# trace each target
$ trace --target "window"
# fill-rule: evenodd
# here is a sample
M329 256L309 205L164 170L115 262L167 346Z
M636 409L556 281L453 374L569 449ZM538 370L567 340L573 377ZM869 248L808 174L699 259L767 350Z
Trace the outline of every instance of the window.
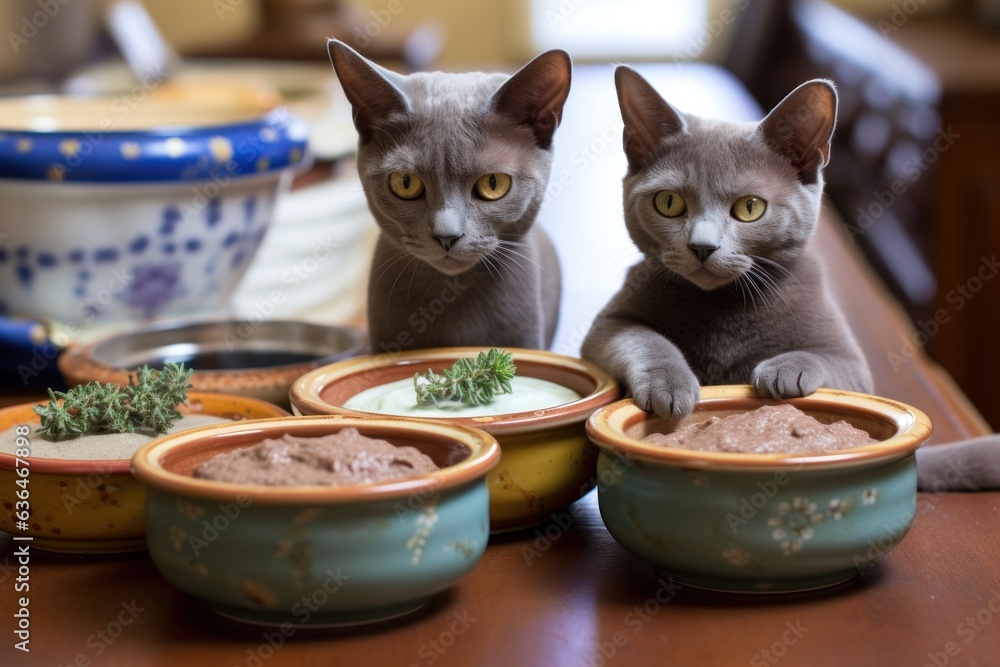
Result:
M696 58L715 38L710 30L711 22L707 20L707 0L531 0L531 32L534 45L539 49L564 48L576 57L597 59L618 58Z

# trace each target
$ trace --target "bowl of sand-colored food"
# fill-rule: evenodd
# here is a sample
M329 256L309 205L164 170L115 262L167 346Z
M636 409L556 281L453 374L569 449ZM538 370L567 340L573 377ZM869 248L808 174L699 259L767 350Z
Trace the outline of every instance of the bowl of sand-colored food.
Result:
M587 423L588 434L601 450L598 462L598 498L602 518L614 538L625 548L650 563L663 575L695 587L738 592L786 592L826 587L852 579L897 545L909 530L916 513L916 450L929 436L933 427L924 413L899 401L852 392L822 389L807 397L782 401L760 398L751 386L704 386L694 413L682 420L664 419L641 410L629 398L598 410Z
M148 433L91 435L76 439L51 441L36 433L41 420L33 410L35 402L0 409L0 530L16 535L31 536L33 546L43 550L73 553L107 553L145 550L144 486L130 475L130 460L134 452L156 436ZM184 416L173 425L172 432L223 422L284 416L288 413L274 404L247 397L190 391L187 402L177 408Z
M228 618L254 624L323 627L365 624L402 616L423 607L435 595L458 583L480 561L489 537L489 496L486 479L501 455L493 437L472 428L392 418L354 418L338 416L310 416L216 425L167 436L140 449L132 459L134 474L147 486L148 550L155 565L167 580Z

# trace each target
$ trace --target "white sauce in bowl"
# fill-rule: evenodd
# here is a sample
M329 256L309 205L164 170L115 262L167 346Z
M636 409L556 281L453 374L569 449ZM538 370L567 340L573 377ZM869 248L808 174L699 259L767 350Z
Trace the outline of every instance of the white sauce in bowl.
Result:
M427 418L456 418L490 416L534 411L553 407L579 400L581 395L569 388L546 380L524 376L516 376L511 380L512 394L496 394L490 403L480 406L471 406L455 401L440 401L439 405L418 406L412 377L370 388L350 397L342 407L354 410L391 415Z

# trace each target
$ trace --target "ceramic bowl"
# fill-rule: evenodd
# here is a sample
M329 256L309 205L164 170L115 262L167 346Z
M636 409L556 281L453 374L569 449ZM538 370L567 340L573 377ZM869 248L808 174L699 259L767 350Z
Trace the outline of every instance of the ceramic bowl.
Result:
M582 396L580 400L547 409L488 417L443 418L439 421L482 429L497 439L502 451L500 463L489 477L491 532L503 532L525 528L549 521L552 513L588 493L596 483L595 472L597 450L588 439L585 430L585 421L594 410L615 400L621 391L614 379L587 361L545 351L507 348L513 355L518 374L556 382L574 390ZM368 416L374 414L345 408L342 403L365 389L412 376L429 368L437 372L452 365L460 357L475 356L482 349L458 347L409 351L400 353L357 357L312 371L294 383L290 392L292 409L295 414L334 414Z
M126 384L137 368L145 364L158 368L168 362L183 363L194 370L190 380L194 390L249 396L287 407L289 390L292 383L305 373L338 360L358 355L366 349L366 344L358 330L299 321L179 320L158 323L112 335L92 343L71 346L58 358L58 366L69 386L93 381Z
M32 546L43 550L73 553L109 553L145 550L146 521L144 514L145 488L130 475L129 460L76 460L27 457L30 517L28 530L17 529L17 512L23 509L17 496L18 465L13 455L0 452L0 530L16 535L32 535ZM211 393L189 392L189 403L178 408L181 413L206 414L238 420L285 417L288 413L276 406L256 399ZM18 425L39 424L39 417L33 412L34 402L0 409L0 432Z
M311 153L319 160L333 160L355 153L358 136L352 121L351 108L343 94L342 88L332 75L329 62L296 62L285 60L222 59L216 58L201 60L186 57L171 75L171 82L198 87L206 86L214 89L238 81L250 85L270 86L280 97L283 105L307 123L310 129L309 144ZM124 94L135 86L135 76L124 62L109 59L77 71L64 85L63 89L73 94Z
M147 486L148 548L156 567L173 585L209 603L220 614L245 622L269 625L343 626L385 620L417 610L435 594L450 588L476 565L488 541L488 494L485 479L500 457L495 439L475 429L390 418L374 419L322 416L277 419L205 427L162 438L138 451L133 458L133 474ZM286 434L302 437L325 436L352 426L364 435L418 448L443 468L431 473L384 482L347 486L251 486L193 478L194 467L212 456Z
M877 444L816 455L712 453L657 446L640 441L649 434L777 402L759 398L750 386L702 387L701 399L692 415L679 423L652 416L625 399L596 412L586 424L590 436L600 448L598 495L601 516L614 538L629 551L650 562L663 574L685 584L710 589L740 592L785 592L821 588L852 579L895 546L909 530L916 511L916 479L915 450L929 437L932 427L926 415L912 407L889 399L850 392L821 389L808 397L786 401L825 424L842 419L872 435Z
M216 313L222 309L266 233L278 193L290 183L292 169L304 164L307 130L301 122L280 108L271 109L274 100L245 87L198 95L163 84L116 97L78 98L63 96L18 97L0 100L0 195L6 219L13 220L0 247L0 313L59 320L75 331L94 326L185 314Z

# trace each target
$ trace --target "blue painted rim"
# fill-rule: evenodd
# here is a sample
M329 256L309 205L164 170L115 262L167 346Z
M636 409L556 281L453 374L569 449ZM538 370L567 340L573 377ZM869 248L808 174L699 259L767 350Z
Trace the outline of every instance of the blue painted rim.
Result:
M301 163L306 157L308 130L304 122L282 108L276 108L256 121L218 126L162 128L138 131L5 131L0 126L0 178L54 182L172 182L201 181L212 178L246 176L279 170Z

